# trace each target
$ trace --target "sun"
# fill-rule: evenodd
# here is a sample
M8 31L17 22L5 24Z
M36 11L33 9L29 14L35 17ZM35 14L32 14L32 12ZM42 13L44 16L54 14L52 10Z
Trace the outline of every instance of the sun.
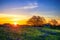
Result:
M18 23L16 22L14 22L13 25L14 28L18 27Z
M17 25L16 21L14 24L15 25Z
M15 27L18 23L16 22L14 22Z
M16 17L12 19L14 25L16 26L18 24L19 18L16 18Z

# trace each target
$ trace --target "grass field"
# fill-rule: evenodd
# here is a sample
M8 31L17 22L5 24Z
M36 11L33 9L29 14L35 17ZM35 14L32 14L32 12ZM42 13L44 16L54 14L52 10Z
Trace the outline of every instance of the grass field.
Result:
M42 27L22 27L18 29L12 30L10 27L10 29L2 27L0 27L0 40L60 40L60 30L48 28L46 27L40 28Z

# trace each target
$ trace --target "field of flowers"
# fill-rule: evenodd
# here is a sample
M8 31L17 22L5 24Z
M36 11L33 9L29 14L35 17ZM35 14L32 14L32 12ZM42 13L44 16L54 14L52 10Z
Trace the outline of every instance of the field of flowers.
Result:
M9 29L4 27L0 27L0 40L60 40L60 30L48 28L46 27L41 28L43 27L22 27L18 29L13 30L12 31L10 27Z

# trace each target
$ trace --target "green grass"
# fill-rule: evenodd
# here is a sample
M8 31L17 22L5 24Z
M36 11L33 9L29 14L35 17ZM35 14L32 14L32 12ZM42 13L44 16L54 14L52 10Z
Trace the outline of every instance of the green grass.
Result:
M10 30L12 29L8 30L6 28L0 27L0 40L18 40L16 39L25 40L59 40L60 38L60 30L47 28L43 27L45 28L42 28L42 30L46 31L50 32L48 31L52 32L56 32L56 35L49 34L45 32L42 32L40 28L39 30L39 27L26 27L18 29L18 30L15 34L15 31ZM6 30L6 31L5 32L5 30ZM46 35L47 35L47 36L46 37Z
M59 29L55 29L47 28L41 28L44 30L55 32L60 32L60 30Z

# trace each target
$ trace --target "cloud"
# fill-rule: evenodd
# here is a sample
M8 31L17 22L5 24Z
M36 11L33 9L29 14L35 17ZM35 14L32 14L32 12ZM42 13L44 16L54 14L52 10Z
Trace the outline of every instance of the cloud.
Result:
M34 12L36 7L37 9L38 7L38 3L35 2L33 3L30 2L25 5L21 7L17 7L19 6L15 7L6 9L1 13L9 14L13 14L22 15L31 15L32 13L30 12ZM33 9L34 11L32 11ZM23 4L22 3L22 5L23 5Z
M16 8L11 8L14 9L33 9L38 7L38 3L29 3L25 6Z

